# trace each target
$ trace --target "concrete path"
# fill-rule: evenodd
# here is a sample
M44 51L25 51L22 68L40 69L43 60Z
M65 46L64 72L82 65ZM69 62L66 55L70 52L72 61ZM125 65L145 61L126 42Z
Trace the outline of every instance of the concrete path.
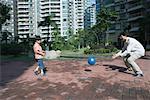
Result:
M2 62L1 75L2 79L0 85L0 100L150 100L150 59L144 58L146 59L140 59L136 61L140 66L144 73L144 77L141 78L135 77L133 72L125 71L126 68L121 58L114 60L108 60L106 61L97 59L96 65L90 66L88 65L86 60L56 60L44 61L45 66L49 68L46 76L42 77L34 75L33 71L36 66L35 62L20 61L6 62ZM84 71L86 67L93 71ZM40 77L41 79L37 79Z

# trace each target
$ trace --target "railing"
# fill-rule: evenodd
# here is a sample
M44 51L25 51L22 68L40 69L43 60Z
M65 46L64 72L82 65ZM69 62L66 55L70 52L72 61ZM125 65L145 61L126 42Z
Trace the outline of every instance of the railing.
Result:
M138 6L142 6L142 2L136 2L138 3L130 4L129 5L128 9L130 9Z
M143 16L143 13L134 13L136 14L129 15L129 19L130 18L136 17Z

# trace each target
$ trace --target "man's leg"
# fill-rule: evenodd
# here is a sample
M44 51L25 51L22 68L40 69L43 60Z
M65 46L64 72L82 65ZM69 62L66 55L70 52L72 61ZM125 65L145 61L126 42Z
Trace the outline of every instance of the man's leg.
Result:
M123 57L123 60L126 66L129 71L132 71L132 67L130 63L128 63L127 59L129 58L127 57Z
M134 54L131 55L127 60L128 63L131 64L131 65L133 69L136 74L143 75L143 73L139 66L136 64L135 60L141 57L140 55L134 53Z

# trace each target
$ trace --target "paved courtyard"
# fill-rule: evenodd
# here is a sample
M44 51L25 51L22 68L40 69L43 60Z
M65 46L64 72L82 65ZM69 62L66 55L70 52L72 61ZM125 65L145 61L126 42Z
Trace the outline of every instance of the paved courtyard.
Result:
M140 66L144 73L144 77L141 78L135 77L133 72L125 71L126 68L121 58L114 60L107 60L97 59L96 65L90 66L87 63L86 59L74 60L54 60L44 61L45 66L47 66L48 70L47 74L44 78L40 80L36 75L34 75L33 71L36 66L35 62L23 61L3 61L2 63L1 74L2 80L0 84L0 100L150 100L150 59L145 58L137 60L137 62ZM93 71L84 71L86 67Z

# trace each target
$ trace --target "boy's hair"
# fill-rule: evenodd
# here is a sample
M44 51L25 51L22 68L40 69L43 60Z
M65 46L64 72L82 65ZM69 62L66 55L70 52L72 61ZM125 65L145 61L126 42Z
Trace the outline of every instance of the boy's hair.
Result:
M35 39L36 40L41 40L41 37L40 36L36 36Z

